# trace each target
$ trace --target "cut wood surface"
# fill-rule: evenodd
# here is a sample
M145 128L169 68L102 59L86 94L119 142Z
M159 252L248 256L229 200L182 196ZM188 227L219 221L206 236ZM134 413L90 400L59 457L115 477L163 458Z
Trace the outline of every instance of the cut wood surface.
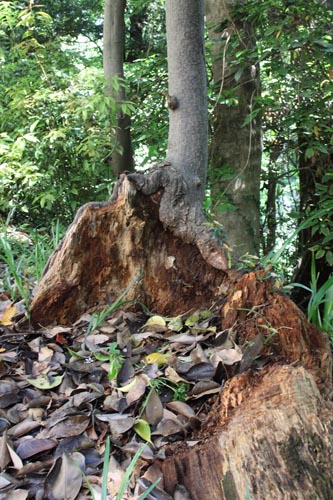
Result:
M203 442L191 448L185 446L162 463L167 492L173 493L176 483L184 484L190 493L193 500L239 500L290 500L331 499L333 490L333 476L331 466L333 440L332 429L333 421L332 404L325 402L316 385L313 378L303 367L282 366L274 365L262 374L249 372L236 376L227 384L220 397L220 403L211 414L208 422L201 431Z

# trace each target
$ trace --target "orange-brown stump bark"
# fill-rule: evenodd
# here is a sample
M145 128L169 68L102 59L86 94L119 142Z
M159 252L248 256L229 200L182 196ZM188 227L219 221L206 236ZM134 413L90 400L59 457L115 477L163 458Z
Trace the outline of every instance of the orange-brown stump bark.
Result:
M162 466L167 491L172 494L177 483L183 484L191 494L192 500L273 500L328 500L332 498L333 486L333 475L331 465L333 446L333 419L332 404L324 400L317 387L312 376L302 367L284 366L275 365L261 373L248 372L236 376L227 384L220 397L220 404L211 415L209 420L202 430L202 442L192 448L185 446L164 461Z
M31 306L31 320L34 325L65 324L73 322L81 316L84 312L111 304L141 274L142 278L129 292L125 299L142 303L150 309L163 314L177 314L192 309L205 307L220 295L219 287L226 278L226 273L211 266L203 258L197 245L184 242L163 227L159 219L159 194L146 196L137 191L125 177L115 201L108 203L89 203L81 208L63 240L51 257L43 276Z
M332 360L328 336L308 323L303 313L286 296L273 290L271 281L265 278L265 271L247 273L231 284L227 299L221 310L222 329L227 331L242 348L243 356L239 371L245 371L235 375L227 381L200 432L198 445L187 448L186 441L180 446L171 447L168 459L163 462L162 468L168 492L172 494L177 483L183 484L191 494L192 500L239 500L247 499L258 500L328 500L333 498L333 473L331 467L331 458L333 450Z

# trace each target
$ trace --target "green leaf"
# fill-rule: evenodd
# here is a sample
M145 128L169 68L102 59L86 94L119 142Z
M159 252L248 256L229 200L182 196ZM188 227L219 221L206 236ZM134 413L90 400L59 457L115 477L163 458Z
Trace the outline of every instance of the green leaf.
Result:
M183 323L181 318L180 316L176 316L178 317L171 318L169 322L168 323L168 328L173 331L177 332L181 331L183 327Z
M322 245L324 245L330 241L333 240L333 232L328 232L327 236L326 236L322 242ZM327 230L328 231L329 231L328 227Z
M147 442L151 442L151 432L149 424L144 420L140 418L134 426L134 429L137 434L143 439Z
M212 311L210 310L205 310L200 312L200 318L203 319L207 319L212 317L213 315Z
M155 316L151 316L145 324L144 326L166 326L166 321L164 317L157 315L153 315Z
M234 80L237 82L238 82L242 75L244 71L244 67L240 67L236 72L234 76Z
M35 387L42 390L48 390L56 387L60 385L62 382L64 375L60 375L53 377L49 377L45 375L42 375L35 379L31 378L26 379L28 382Z
M333 266L333 252L329 250L330 251L327 251L325 256L326 258L327 263L331 266Z
M199 314L195 314L188 317L185 322L185 325L189 327L193 327L195 325L199 322L200 318Z

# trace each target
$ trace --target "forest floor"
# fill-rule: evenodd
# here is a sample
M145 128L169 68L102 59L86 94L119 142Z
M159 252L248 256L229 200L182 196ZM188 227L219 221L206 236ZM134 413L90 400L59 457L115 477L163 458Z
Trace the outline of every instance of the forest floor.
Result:
M56 326L34 331L24 319L22 309L2 294L0 307L0 499L73 499L102 498L103 468L106 458L107 435L111 441L111 458L107 473L107 498L136 498L161 475L157 462L167 457L169 445L185 444L190 447L203 439L214 418L214 412L209 412L226 379L233 375L239 370L245 346L238 346L228 333L220 331L220 305L216 304L208 311L189 311L186 315L173 318L156 317L139 307L134 313L119 309L99 323L97 314L86 314L70 327ZM117 497L122 487L127 486L125 474L133 464L133 456L140 453L124 495ZM162 477L151 498L171 498L163 489ZM255 363L259 367L267 361L258 358Z
M211 447L210 438L218 435L224 423L220 410L223 405L227 413L234 393L222 397L235 380L246 386L246 390L240 386L235 407L252 397L251 389L261 387L264 394L269 386L271 368L287 365L289 369L302 366L311 374L321 393L328 392L332 384L331 350L326 336L306 321L305 316L281 290L276 290L265 269L228 275L229 289L202 302L204 292L209 288L211 279L196 284L196 302L189 296L184 314L167 317L155 314L142 303L128 302L124 291L112 305L83 314L73 325L63 326L53 320L54 326L36 329L30 327L24 302L13 301L3 285L0 294L0 500L24 500L28 498L54 500L144 500L188 500L190 496L183 485L170 496L165 490L174 491L163 476L164 465L178 452L189 456L192 450ZM5 285L6 265L0 263L0 284ZM179 265L178 273L184 269L195 277L193 265ZM24 276L24 268L22 277L29 283L31 296L36 284L33 279ZM184 306L185 289L179 295L177 304ZM200 261L196 258L199 276L202 271ZM154 274L157 288L160 283ZM184 263L188 253L185 248Z

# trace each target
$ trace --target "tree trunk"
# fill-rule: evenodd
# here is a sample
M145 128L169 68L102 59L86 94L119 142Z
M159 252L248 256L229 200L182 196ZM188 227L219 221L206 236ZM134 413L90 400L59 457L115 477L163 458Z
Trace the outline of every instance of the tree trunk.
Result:
M239 50L250 49L255 50L255 41L252 26L232 18L232 10L240 2L233 0L206 0L206 11L210 37L212 41L213 76L217 94L213 124L213 135L210 153L211 165L212 192L216 200L215 218L223 225L228 242L236 251L238 255L248 253L258 256L260 241L260 214L259 210L261 154L261 122L260 115L255 116L244 126L244 121L253 110L260 90L259 65L249 62L244 62L237 66L231 63L229 44L232 37L239 39ZM235 209L221 212L218 208L219 203L225 198ZM233 104L218 102L225 93L233 100ZM227 22L227 28L222 31L219 27ZM223 35L223 41L215 42L216 38Z
M207 166L207 94L204 49L204 12L202 0L166 0L166 23L168 46L168 64L169 86L168 104L169 110L169 127L168 148L166 161L157 165L150 175L132 174L128 177L143 194L149 195L162 191L159 209L159 217L164 226L185 242L197 245L206 261L218 269L226 269L228 265L224 252L212 238L211 233L203 215L202 204L205 190Z
M125 88L123 83L124 73L123 68L124 52L125 48L124 43L125 39L124 28L124 16L126 0L105 0L104 15L103 40L103 59L104 75L107 82L107 94L113 97L119 105L126 100ZM131 121L129 116L119 109L117 113L117 125L115 141L116 141L115 149L112 153L112 170L115 176L126 170L130 172L134 170L130 128ZM115 88L115 82L116 78L118 79Z
M314 210L322 208L320 202L320 190L318 193L318 185L324 184L323 179L326 173L332 169L332 158L328 155L322 155L318 157L311 158L307 158L305 152L307 147L308 139L302 135L299 139L299 180L300 192L299 211L302 219L306 219L306 214ZM321 231L321 228L314 232L312 227L308 227L299 232L298 239L298 254L301 258L293 277L293 281L307 286L311 283L312 247L319 245L323 249L329 249L329 243L323 246L322 242L328 232ZM316 265L317 285L318 289L329 279L333 272L333 268L327 262L325 256L316 260ZM309 297L304 298L304 294L298 286L294 288L292 298L301 306L306 308ZM332 221L333 217L332 212L327 217L326 228L332 227Z
M198 435L191 438L199 441L196 446L190 446L185 442L171 447L162 466L167 491L172 494L177 483L183 484L190 493L192 500L200 500L204 498L233 500L250 498L254 500L317 499L328 500L332 498L333 476L331 469L331 459L333 442L332 427L332 360L328 338L307 322L300 310L288 299L279 293L272 293L270 281L264 281L264 271L244 275L233 286L221 311L221 330L233 331L239 345L247 345L240 368L240 373L228 380ZM258 363L257 370L247 368L256 358Z
M225 366L228 380L198 434L172 446L166 450L167 458L161 465L166 490L173 495L176 484L183 484L190 493L192 500L221 499L329 499L333 486L333 477L330 465L332 452L332 403L328 401L332 394L332 361L328 338L307 322L302 312L285 296L272 290L272 284L263 270L243 275L234 271L224 272L209 265L203 258L197 246L185 242L164 227L159 218L159 203L160 193L148 196L138 192L123 174L118 184L114 199L107 203L89 204L81 209L60 246L50 259L31 308L31 319L35 325L73 322L84 312L112 302L127 287L132 286L126 298L133 300L126 307L135 307L135 301L143 303L153 312L172 316L210 307L213 302L221 304L221 332L230 332L243 352L243 359L238 370Z

